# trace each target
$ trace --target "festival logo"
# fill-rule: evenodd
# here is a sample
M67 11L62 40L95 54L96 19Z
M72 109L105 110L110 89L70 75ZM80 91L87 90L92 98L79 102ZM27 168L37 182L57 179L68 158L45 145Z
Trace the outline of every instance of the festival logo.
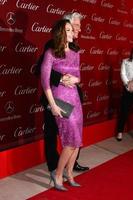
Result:
M16 3L16 7L18 8L25 9L29 10L36 11L39 9L39 6L30 2L31 3L25 3L20 0L18 0Z
M49 4L46 8L46 12L51 14L60 15L64 15L66 11L61 9L61 8L58 7L57 9L53 4Z
M98 70L101 71L109 71L111 67L108 65L104 63L100 63L98 67Z
M116 26L120 26L121 24L121 22L111 17L109 19L109 24Z
M21 127L17 127L15 131L14 132L14 137L21 137L27 135L31 135L35 132L36 128L37 127L30 128L32 127L28 127L24 129Z
M102 85L102 81L91 79L90 78L88 85L90 87L98 87Z
M83 0L81 1L86 2L92 4L96 4L97 2L97 0Z
M87 119L91 119L99 117L101 114L101 112L93 111L89 111L87 114Z
M44 110L44 107L40 105L34 104L32 104L29 111L30 114L41 112L45 111Z
M41 33L39 32L46 33L50 33L52 29L53 28L51 28L46 25L40 25L39 22L35 22L32 24L31 31L33 32L37 32Z
M101 3L101 7L112 9L114 6L114 5L106 0L102 0Z
M32 95L36 93L37 92L37 88L33 88L29 86L25 88L21 85L19 85L15 88L14 93L15 96L22 95Z
M98 48L94 46L95 47L91 47L90 52L90 54L97 55L102 55L104 52L104 50Z
M90 65L86 63L81 63L80 68L81 71L90 71L94 70L94 66Z
M107 95L98 95L96 99L97 102L105 101L109 99L109 96Z
M93 13L91 17L91 20L99 23L104 23L105 21L105 19L103 17L99 16L98 17L96 13Z
M105 40L111 40L113 36L111 34L107 33L106 34L103 30L101 33L100 31L99 37L100 39Z
M10 75L8 76L13 75L20 75L22 73L23 69L24 68L13 66L9 66L6 64L1 64L0 67L0 75L4 75L2 76Z

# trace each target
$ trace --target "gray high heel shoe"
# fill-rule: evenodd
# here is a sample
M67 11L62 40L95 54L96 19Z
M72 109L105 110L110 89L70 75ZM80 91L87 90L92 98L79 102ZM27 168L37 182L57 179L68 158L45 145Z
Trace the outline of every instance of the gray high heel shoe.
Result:
M78 183L74 181L70 181L68 178L68 184L69 182L70 186L76 187L80 187L82 186Z
M63 173L63 179L66 180L64 179L68 180L68 177L65 171ZM55 173L57 171L54 170L50 172L50 177L51 175L51 173Z
M67 180L70 186L76 187L80 187L81 185L73 180L70 180L73 178L71 178L68 176L67 175Z
M60 191L67 191L69 190L62 185L57 184L55 177L55 171L52 171L50 174L52 182L53 181L55 189L56 189Z
M63 179L69 180L68 179L69 177L67 175L65 171L63 173Z

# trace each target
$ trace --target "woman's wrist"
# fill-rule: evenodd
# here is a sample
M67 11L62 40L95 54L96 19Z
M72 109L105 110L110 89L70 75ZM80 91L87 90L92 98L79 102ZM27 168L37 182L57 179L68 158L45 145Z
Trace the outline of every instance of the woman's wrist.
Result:
M50 105L52 108L56 106L56 103L52 102L54 103L50 103Z

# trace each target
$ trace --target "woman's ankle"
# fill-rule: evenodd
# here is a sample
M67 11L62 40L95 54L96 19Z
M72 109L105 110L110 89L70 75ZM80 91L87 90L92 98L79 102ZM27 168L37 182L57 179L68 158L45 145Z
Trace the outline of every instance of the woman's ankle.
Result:
M68 179L73 181L73 173L70 171L66 171L66 172Z

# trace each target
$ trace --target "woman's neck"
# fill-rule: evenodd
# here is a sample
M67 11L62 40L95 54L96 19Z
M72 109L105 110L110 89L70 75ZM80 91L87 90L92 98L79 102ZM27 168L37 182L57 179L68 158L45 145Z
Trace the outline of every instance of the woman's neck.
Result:
M69 51L70 50L69 45L69 43L67 43L65 49L65 51Z

